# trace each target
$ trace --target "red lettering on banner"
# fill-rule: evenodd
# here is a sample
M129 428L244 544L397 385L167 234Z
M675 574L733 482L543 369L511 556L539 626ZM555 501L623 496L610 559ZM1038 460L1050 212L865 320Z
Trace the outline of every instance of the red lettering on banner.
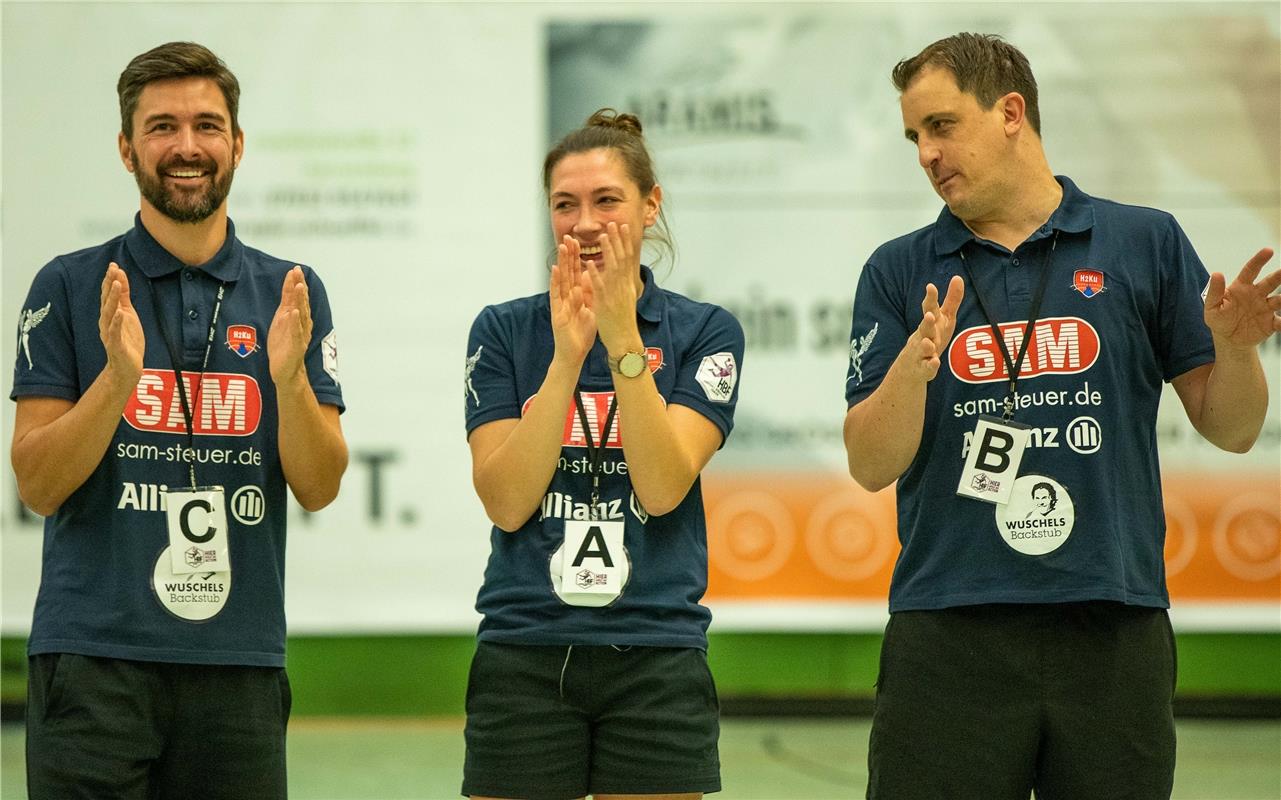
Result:
M1020 379L1046 374L1072 374L1087 371L1096 361L1102 348L1098 332L1086 320L1073 317L1038 319L1029 349L1020 368ZM989 324L966 329L955 336L948 350L949 367L958 379L968 383L983 383L1008 380L1008 369ZM1025 337L1026 321L1001 324L999 328L1010 356L1016 359Z
M183 374L188 401L192 406L196 435L246 436L255 433L261 420L262 400L259 384L252 376L230 373L204 373L198 393L194 391L196 375ZM147 369L140 378L133 394L126 404L122 416L134 428L142 431L185 434L187 429L174 371Z

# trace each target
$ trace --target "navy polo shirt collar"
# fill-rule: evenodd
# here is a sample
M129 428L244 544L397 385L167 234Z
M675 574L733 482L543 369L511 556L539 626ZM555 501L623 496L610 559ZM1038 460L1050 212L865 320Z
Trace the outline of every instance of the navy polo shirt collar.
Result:
M656 283L651 268L641 264L641 275L644 287L642 294L637 303L637 312L640 317L650 323L658 323L662 320L663 300L662 293Z
M1064 191L1061 202L1044 226L1028 237L1028 242L1045 237L1055 230L1072 233L1079 233L1094 227L1094 211L1089 198L1066 176L1055 176ZM937 255L943 256L959 251L966 242L978 239L971 230L944 205L935 225L935 250Z
M135 217L134 227L125 236L125 243L136 263L132 265L137 267L149 278L158 278L184 269L188 266L162 247L144 227L139 212ZM226 237L222 246L212 259L205 263L194 267L221 281L232 282L239 278L243 253L243 246L236 237L234 223L228 218Z

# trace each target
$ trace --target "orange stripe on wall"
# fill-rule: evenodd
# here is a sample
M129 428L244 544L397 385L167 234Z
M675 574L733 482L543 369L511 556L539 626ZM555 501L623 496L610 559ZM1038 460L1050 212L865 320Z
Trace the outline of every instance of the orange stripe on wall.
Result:
M703 489L708 521L709 561L708 599L756 601L778 598L868 602L885 600L898 550L893 490L870 494L845 477L828 473L796 474L723 473L704 476ZM1166 557L1169 589L1173 600L1218 601L1228 600L1281 601L1281 488L1274 474L1244 473L1228 478L1188 474L1167 476L1164 483L1167 530Z

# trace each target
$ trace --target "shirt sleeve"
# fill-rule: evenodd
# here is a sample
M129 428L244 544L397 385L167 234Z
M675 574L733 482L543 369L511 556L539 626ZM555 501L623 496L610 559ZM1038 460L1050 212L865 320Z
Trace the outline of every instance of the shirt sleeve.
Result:
M1213 337L1204 321L1204 304L1203 291L1208 287L1209 275L1190 242L1176 221L1171 216L1161 258L1160 295L1158 305L1157 344L1163 379L1167 382L1192 369L1214 360Z
M341 412L345 410L339 379L338 366L338 349L335 329L326 289L319 276L312 270L305 268L305 276L310 300L313 331L305 361L310 383L319 403L333 405Z
M468 435L480 425L500 419L519 418L521 410L516 385L516 374L508 337L497 309L491 305L482 310L473 323L468 339L464 372L464 391L466 431Z
M18 317L16 353L11 399L26 396L44 396L76 401L81 395L76 358L75 342L71 316L71 305L66 283L66 272L59 259L55 259L37 273Z
M703 324L682 355L678 367L678 374L669 401L692 408L713 422L720 430L723 437L722 446L732 429L744 352L744 335L741 325L730 312L718 306L712 306Z
M905 344L910 333L903 303L902 291L887 279L886 271L870 262L864 266L858 281L852 313L852 323L845 389L847 407L851 407L866 398L878 387Z

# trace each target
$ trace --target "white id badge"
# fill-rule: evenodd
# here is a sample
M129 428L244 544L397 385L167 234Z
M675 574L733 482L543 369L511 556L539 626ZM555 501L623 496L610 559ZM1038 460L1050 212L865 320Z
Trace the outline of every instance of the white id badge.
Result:
M564 524L564 542L552 559L553 584L557 594L568 604L583 606L603 606L611 602L620 595L630 576L630 564L624 545L624 525L623 521L587 520L566 520ZM560 574L554 574L559 560Z
M165 500L172 569L175 575L198 573L230 573L228 526L223 487L215 486L184 490L167 490Z
M1025 448L1030 438L1030 427L1011 421L1007 422L995 417L979 416L956 493L961 496L1001 505L1008 504Z

